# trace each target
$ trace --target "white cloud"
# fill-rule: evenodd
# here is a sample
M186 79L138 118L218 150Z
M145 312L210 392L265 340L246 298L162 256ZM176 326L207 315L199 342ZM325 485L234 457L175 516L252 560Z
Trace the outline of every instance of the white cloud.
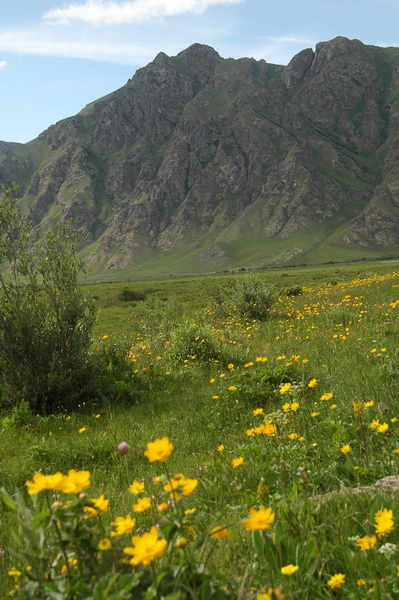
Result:
M6 61L2 60L0 60L0 70L2 70L6 67L7 63Z
M238 4L246 0L126 0L122 2L118 2L111 0L87 0L82 4L72 3L65 7L53 9L44 14L44 18L48 23L68 25L72 21L83 21L92 25L101 25L124 24L171 16L175 16L190 13L200 14L210 7L216 5Z
M157 45L136 43L128 43L121 41L117 44L114 39L106 40L90 39L64 38L54 32L50 35L45 35L46 32L31 30L15 30L8 32L0 33L0 51L22 54L31 54L45 56L53 56L89 59L131 65L144 64L152 60L159 51ZM0 61L0 69L3 63L4 61Z

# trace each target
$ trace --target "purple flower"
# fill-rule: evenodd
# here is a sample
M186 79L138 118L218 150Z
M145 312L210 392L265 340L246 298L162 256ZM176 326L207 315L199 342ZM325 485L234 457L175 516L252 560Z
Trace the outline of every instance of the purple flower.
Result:
M117 450L123 455L127 455L130 450L130 446L127 442L123 441L118 445Z

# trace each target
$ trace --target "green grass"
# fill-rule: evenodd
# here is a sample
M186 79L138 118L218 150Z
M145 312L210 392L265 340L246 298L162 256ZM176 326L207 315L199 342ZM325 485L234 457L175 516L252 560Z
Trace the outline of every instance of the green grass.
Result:
M165 276L131 279L119 281L98 283L86 282L82 287L82 291L95 298L99 310L96 331L98 335L128 333L131 326L130 321L132 314L140 309L141 301L126 301L119 298L124 289L141 294L146 298L157 296L165 300L172 296L196 309L205 308L209 303L209 295L219 287L229 287L235 278L245 277L246 271L234 271L203 276L199 275L180 277ZM268 285L279 291L285 288L291 288L300 285L313 285L317 283L333 283L365 276L375 273L383 274L391 271L395 262L382 262L364 262L335 265L336 264L309 267L279 268L272 268L256 271L257 275Z
M191 546L192 556L198 533L219 523L230 527L229 539L221 540L202 556L210 573L223 573L233 598L255 599L262 590L281 588L287 599L344 598L393 598L398 595L396 569L399 559L398 548L390 555L378 551L387 543L399 545L397 493L379 491L357 494L338 490L368 485L388 475L399 475L399 414L397 404L399 388L399 275L391 262L263 271L258 276L279 291L301 286L303 294L287 297L282 293L267 321L255 322L227 312L211 302L210 293L220 285L230 291L232 275L143 280L82 286L85 292L95 296L100 310L95 342L110 350L123 338L132 347L125 367L133 373L137 393L124 401L109 397L103 403L91 398L73 413L38 418L19 410L4 415L0 436L0 479L9 491L24 490L24 484L35 472L52 473L72 468L92 471L91 498L103 493L110 501L110 509L101 519L105 538L109 521L132 510L132 496L125 490L134 479L144 479L147 494L158 494L151 478L163 471L160 463L149 463L143 455L147 442L167 435L176 446L165 468L198 479L198 489L183 502L201 513ZM0 596L5 598L13 582L5 573L17 560L10 555L11 533L16 527L14 516L6 506L0 507L0 549L7 550L1 561ZM378 539L374 550L361 551L355 539L374 534L374 514L382 508L392 509L395 520L393 531ZM266 533L247 533L240 523L251 507L271 506L277 518ZM215 361L199 354L182 356L186 328L196 331L199 348L205 339L219 348L221 356ZM163 519L153 508L138 519L138 532ZM271 420L277 429L274 436L248 434L265 420ZM173 323L168 301L174 295L183 308ZM337 573L346 574L343 588L331 588L327 582ZM120 299L125 288L145 298L131 303ZM128 455L120 456L115 448L123 440L132 446ZM291 563L300 569L291 576L281 574L280 568ZM170 559L162 557L153 565L160 570ZM243 457L242 465L232 468L233 458ZM362 404L360 413L353 409L353 398ZM161 308L150 303L154 297L162 298ZM349 445L351 452L344 454L341 449ZM263 413L254 415L254 409L262 409ZM365 588L356 583L363 579Z

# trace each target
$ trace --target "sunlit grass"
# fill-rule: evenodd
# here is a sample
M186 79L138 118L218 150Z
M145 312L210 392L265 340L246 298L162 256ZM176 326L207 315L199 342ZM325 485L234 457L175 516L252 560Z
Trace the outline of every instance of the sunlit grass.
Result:
M139 393L105 401L89 400L74 413L41 418L16 412L5 415L0 436L1 480L9 492L22 488L35 472L51 473L85 468L92 472L92 495L110 498L110 510L102 519L106 526L117 516L133 510L127 488L134 479L143 479L150 493L156 494L151 478L160 474L159 464L149 464L143 453L149 440L168 436L175 446L167 469L198 480L198 486L189 501L203 513L198 526L206 529L219 523L232 529L228 539L219 541L206 566L227 576L234 597L254 598L272 588L288 598L364 598L392 598L398 593L396 567L399 562L396 491L375 490L358 494L337 491L371 485L383 477L399 474L399 410L397 400L399 388L399 274L384 267L380 273L365 273L330 283L331 274L311 273L292 282L302 287L303 294L291 296L281 294L267 321L259 322L218 310L205 293L190 306L190 295L199 293L199 283L182 282L180 299L185 307L174 323L171 314L157 317L157 306L151 308L152 327L138 318L149 299L129 304L112 300L112 285L107 289L100 312L101 322L97 342L110 352L122 333L128 350L125 368L131 370L133 379L122 385L137 385ZM247 533L238 523L247 516L250 507L272 506L277 516L269 537ZM5 573L15 564L8 551L14 522L9 510L2 506L0 540L3 596L12 585ZM375 513L383 508L392 510L396 525L369 550L360 549L355 540L375 533ZM142 520L142 532L156 522L155 511ZM132 447L126 456L119 455L117 445L124 440ZM285 565L299 566L289 575L280 572ZM380 550L387 543L392 544L391 553ZM270 283L281 284L281 273ZM336 574L346 575L341 586Z

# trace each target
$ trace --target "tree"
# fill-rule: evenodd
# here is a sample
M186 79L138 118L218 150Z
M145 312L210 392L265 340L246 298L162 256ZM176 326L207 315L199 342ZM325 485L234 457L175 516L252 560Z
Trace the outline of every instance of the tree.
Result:
M88 395L92 384L94 364L90 351L92 331L95 320L95 306L93 300L81 294L78 288L78 276L84 265L77 257L76 250L82 234L74 228L72 222L56 225L47 232L43 241L34 240L32 224L22 218L17 207L17 188L9 189L2 186L0 196L0 260L2 267L0 278L0 383L3 405L15 405L22 401L29 402L31 409L43 414L62 408L73 408Z

